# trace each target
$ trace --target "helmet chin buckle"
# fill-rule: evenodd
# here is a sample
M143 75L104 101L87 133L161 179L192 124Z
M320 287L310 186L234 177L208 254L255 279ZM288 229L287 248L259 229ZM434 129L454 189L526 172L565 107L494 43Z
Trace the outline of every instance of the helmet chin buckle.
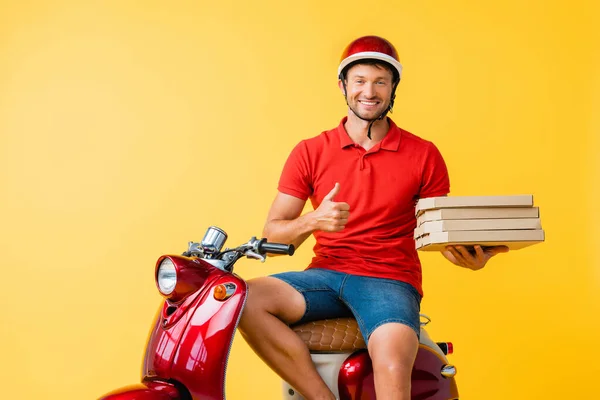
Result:
M393 99L392 101L388 107L381 115L376 118L372 119L366 119L362 117L349 106L348 101L346 96L346 102L348 105L353 114L361 120L369 122L367 134L368 140L372 140L371 134L371 130L372 126L375 122L379 120L383 120L387 114L387 113L392 111L392 106Z

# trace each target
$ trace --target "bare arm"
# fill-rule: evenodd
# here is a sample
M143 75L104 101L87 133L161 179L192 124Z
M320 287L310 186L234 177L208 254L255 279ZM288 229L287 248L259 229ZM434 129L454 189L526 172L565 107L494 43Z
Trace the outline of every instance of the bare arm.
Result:
M287 244L293 244L297 249L316 229L330 232L336 232L344 229L349 217L349 204L342 202L335 202L334 197L339 191L340 186L337 182L332 190L323 200L316 210L300 215L307 201L282 193L278 193L270 209L263 231L263 235L268 241Z
M267 238L269 242L292 244L297 248L310 236L316 227L314 219L312 219L310 213L300 215L306 202L303 200L287 194L278 193L270 209L263 231L263 237Z

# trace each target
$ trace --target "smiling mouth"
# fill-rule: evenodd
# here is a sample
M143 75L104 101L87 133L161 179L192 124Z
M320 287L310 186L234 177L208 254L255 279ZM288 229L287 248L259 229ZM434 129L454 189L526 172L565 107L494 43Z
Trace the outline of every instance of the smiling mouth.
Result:
M379 103L380 102L376 101L358 100L358 102L366 106L375 106L379 104Z

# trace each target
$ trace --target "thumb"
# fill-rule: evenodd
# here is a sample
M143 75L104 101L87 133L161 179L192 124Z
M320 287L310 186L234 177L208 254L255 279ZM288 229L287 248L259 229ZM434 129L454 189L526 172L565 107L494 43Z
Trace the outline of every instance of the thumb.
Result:
M503 253L505 253L509 251L509 250L508 246L498 246L493 250L495 250L494 254Z
M340 184L336 182L334 188L325 196L323 200L326 201L333 201L334 197L339 193L340 188Z
M490 256L494 256L500 253L505 253L509 251L509 248L506 246L495 246L488 250L488 252Z

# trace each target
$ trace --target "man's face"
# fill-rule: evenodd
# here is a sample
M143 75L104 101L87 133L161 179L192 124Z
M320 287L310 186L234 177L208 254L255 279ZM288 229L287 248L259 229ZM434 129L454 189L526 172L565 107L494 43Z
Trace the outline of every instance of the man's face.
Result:
M393 73L385 67L378 65L359 64L350 68L346 75L346 81L347 99L350 109L358 116L366 120L376 119L386 110L389 105L393 87ZM344 88L340 80L339 86L343 93Z

